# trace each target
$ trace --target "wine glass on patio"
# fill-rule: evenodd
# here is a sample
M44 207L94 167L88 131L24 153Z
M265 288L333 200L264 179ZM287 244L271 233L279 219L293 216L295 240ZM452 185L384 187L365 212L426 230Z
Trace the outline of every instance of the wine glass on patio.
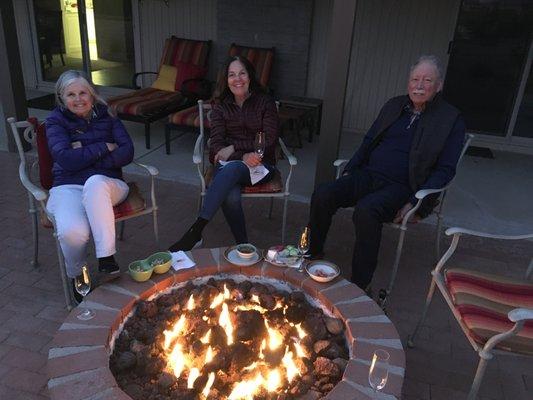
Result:
M380 349L374 351L371 364L369 369L369 373L368 377L370 386L374 389L374 396L379 391L384 388L387 382L388 378L388 367L390 355L387 351Z
M74 279L74 283L75 289L81 296L85 297L89 292L91 288L91 281L90 276L87 265L82 265L82 274L78 276ZM84 311L77 315L77 318L81 320L89 320L95 317L95 313L91 310L87 308Z
M300 264L299 271L303 271L304 267L304 259L306 255L310 248L310 231L309 227L306 226L302 231L298 244L298 248L300 257Z
M255 137L254 146L255 153L259 155L262 158L264 154L265 148L265 133L261 131L260 131L258 132L257 132Z

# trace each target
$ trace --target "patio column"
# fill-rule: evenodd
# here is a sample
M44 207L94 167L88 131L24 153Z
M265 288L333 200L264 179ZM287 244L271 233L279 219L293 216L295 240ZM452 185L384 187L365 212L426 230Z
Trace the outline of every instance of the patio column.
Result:
M325 87L323 103L323 110L321 124L321 133L319 137L319 148L315 176L315 188L318 184L333 180L335 175L333 161L337 158L343 122L343 114L351 51L352 40L357 0L334 0L332 18L328 44L328 52L326 64Z
M9 132L10 128L5 118L13 116L18 120L22 120L28 118L25 91L21 62L18 46L18 41L13 4L14 3L10 0L0 2L0 61L0 102L1 114L3 117L0 123L0 148L3 143L7 143L7 149L12 152L16 151L14 140Z

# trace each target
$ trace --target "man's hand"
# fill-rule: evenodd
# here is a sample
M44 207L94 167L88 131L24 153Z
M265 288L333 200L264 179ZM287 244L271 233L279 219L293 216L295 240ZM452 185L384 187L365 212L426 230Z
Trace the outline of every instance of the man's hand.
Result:
M250 167L254 167L260 164L262 159L261 158L258 154L254 152L249 152L251 153L245 153L243 156L243 162L244 162Z
M118 145L115 143L107 143L106 141L106 145L109 151L111 152L118 148Z
M413 208L413 205L409 202L408 202L398 211L393 221L395 223L401 223L406 214ZM408 222L412 223L416 223L419 222L420 218L415 214L411 216Z
M214 158L215 164L219 161L227 161L229 157L233 154L235 150L233 145L230 145L223 148L219 150L216 154Z

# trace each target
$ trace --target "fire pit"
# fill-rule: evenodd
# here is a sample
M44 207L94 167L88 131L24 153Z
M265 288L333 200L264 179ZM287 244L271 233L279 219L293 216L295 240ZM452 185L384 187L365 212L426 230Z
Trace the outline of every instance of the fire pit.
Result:
M191 252L197 267L154 277L149 282L135 283L127 276L98 288L86 298L87 305L96 311L96 317L89 321L78 321L74 310L60 328L51 346L48 363L49 391L52 399L247 399L367 399L371 394L368 379L368 369L373 350L384 347L391 355L389 380L383 392L391 398L400 397L405 362L403 350L393 325L372 300L354 285L340 278L325 284L314 282L306 274L261 262L249 267L239 267L227 263L222 256L223 249L201 249Z
M225 279L218 280L212 278L197 285L190 283L152 301L139 303L135 313L125 324L116 342L110 365L120 387L135 400L146 399L157 395L163 398L247 399L262 398L286 399L311 393L315 399L331 391L341 378L348 361L348 353L344 333L344 323L339 319L327 316L318 308L311 306L303 292L294 290L273 280L262 279L258 281Z

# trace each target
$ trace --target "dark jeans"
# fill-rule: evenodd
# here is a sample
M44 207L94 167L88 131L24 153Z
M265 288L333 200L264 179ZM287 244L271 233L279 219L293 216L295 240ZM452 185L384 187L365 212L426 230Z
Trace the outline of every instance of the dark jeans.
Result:
M227 222L235 239L236 243L248 243L244 214L242 209L241 192L241 187L251 185L249 168L242 162L231 162L222 167L218 162L215 167L213 180L207 190L199 217L210 221L214 216L219 208L221 207ZM265 183L272 179L275 168L267 164L263 164L270 172L260 181L255 184Z
M390 222L407 201L412 194L411 189L406 185L388 182L380 177L365 170L357 170L352 174L343 176L333 182L320 185L315 191L312 196L310 212L311 254L318 254L322 253L327 234L331 224L332 218L338 209L354 206L353 220L355 227L355 241L352 262L352 274L351 281L364 289L371 282L374 271L377 265L377 260L381 238L382 224L386 222Z

